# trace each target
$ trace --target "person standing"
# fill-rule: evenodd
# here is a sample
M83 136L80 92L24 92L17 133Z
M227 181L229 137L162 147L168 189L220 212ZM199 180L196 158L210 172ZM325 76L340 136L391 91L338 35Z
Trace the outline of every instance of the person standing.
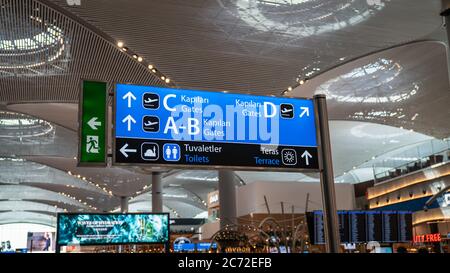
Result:
M49 251L49 249L51 245L51 239L49 234L47 233L46 232L44 236L45 242L45 246L43 250L44 251Z

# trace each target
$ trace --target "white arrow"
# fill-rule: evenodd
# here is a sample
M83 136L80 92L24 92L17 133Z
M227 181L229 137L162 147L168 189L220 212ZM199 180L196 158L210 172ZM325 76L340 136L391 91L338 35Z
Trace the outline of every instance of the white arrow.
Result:
M307 107L301 107L299 108L303 110L300 115L300 118L304 116L303 115L309 116L309 108Z
M97 126L101 126L101 122L99 121L97 121L97 117L94 117L90 119L87 123L93 130L97 130L98 129Z
M123 99L128 99L128 108L131 108L131 100L136 100L136 98L129 90L129 92L125 94L122 98Z
M120 150L121 154L122 153L127 159L128 157L127 151L129 153L134 153L138 151L135 149L127 149L128 145L127 142Z
M300 156L305 159L306 165L309 166L309 158L312 158L312 156L306 149L305 152Z
M122 121L123 123L128 122L128 125L127 130L130 131L131 131L131 122L136 123L136 120L130 115L126 116Z

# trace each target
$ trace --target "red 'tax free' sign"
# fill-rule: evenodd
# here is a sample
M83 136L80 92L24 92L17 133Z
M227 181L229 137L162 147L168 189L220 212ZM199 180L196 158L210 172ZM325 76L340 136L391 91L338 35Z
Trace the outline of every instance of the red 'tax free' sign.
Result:
M414 236L414 243L429 242L440 242L441 240L441 234L437 233L435 234L430 234L418 235Z

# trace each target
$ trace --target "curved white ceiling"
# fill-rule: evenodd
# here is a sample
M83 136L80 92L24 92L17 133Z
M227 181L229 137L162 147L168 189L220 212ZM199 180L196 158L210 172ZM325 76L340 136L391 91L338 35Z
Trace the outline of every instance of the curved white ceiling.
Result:
M56 227L56 217L54 216L44 214L40 213L23 211L12 211L8 212L4 212L0 213L0 224L21 223L27 223L40 224L48 226Z
M330 119L364 121L389 125L402 128L409 129L439 138L444 138L450 136L450 127L448 121L450 117L450 89L447 62L447 54L445 44L432 41L425 41L400 46L361 58L326 72L310 80L294 89L289 95L307 97L320 93L327 95L327 102Z
M47 214L52 214L54 215L59 212L63 212L64 210L60 208L53 206L37 202L25 201L0 201L0 211L30 211L42 213Z
M440 0L402 0L390 1L338 0L292 1L226 0L194 1L176 0L172 1L160 0L134 0L132 4L124 0L109 1L107 5L101 0L84 1L81 6L69 6L65 0L46 0L56 4L100 29L116 40L121 41L151 62L172 78L181 87L189 87L197 89L224 90L265 94L278 94L294 83L299 74L303 76L314 69L325 70L346 60L398 44L422 38L439 29L442 21L438 15L441 7Z
M58 203L60 207L64 207L66 204L72 206L78 207L84 210L90 211L89 207L83 204L83 202L73 199L53 191L38 188L29 186L17 185L0 185L0 200L18 201L22 200L37 201L53 201Z

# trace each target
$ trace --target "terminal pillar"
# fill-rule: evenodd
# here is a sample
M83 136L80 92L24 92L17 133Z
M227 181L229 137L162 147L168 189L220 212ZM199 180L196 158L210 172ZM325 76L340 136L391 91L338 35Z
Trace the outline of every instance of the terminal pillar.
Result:
M120 199L120 209L121 213L126 213L128 212L129 198L130 197L125 196L121 196ZM117 251L119 252L117 253L122 253L123 251L123 247L122 245L118 245Z
M319 155L320 177L323 207L324 226L326 245L326 249L328 253L340 253L340 241L339 226L335 193L333 168L328 119L328 116L326 100L326 96L322 94L314 95L314 100L316 115L316 124L318 132Z
M152 175L152 212L155 213L159 213L163 212L162 197L163 192L162 191L162 177L160 172L153 172Z
M221 229L226 227L228 225L233 225L237 224L237 218L236 199L235 176L233 171L227 170L219 170L218 173L219 180L218 184L219 192L220 226Z
M447 33L447 38L450 45L450 0L442 0L442 6L440 15L444 17Z
M130 197L122 196L120 198L120 208L121 213L126 213L128 212L129 198Z

